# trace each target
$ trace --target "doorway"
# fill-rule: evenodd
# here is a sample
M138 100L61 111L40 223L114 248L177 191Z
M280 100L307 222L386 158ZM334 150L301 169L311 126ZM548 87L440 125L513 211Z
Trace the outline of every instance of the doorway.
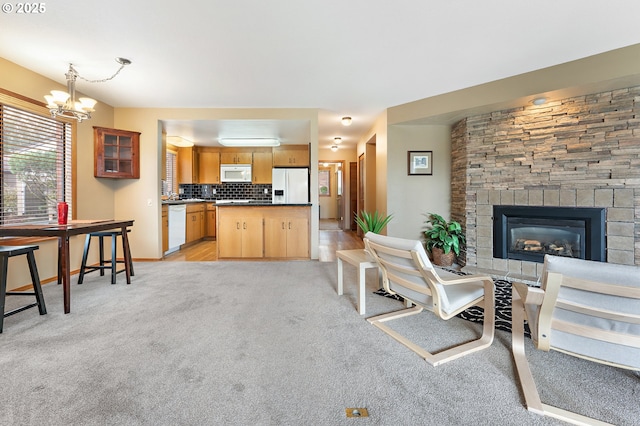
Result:
M344 175L344 161L340 160L320 160L318 166L318 174L319 213L320 220L319 227L320 230L343 230L345 226L345 215L344 210L345 206Z

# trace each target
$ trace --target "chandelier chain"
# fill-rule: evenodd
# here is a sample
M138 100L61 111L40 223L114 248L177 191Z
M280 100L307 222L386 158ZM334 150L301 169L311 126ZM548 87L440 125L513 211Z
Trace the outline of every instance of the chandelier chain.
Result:
M102 79L95 80L91 80L84 77L80 75L74 67L70 63L70 67L76 76L82 80L83 80L89 83L101 83L106 82L115 78L126 65L127 64L121 64L119 69L110 77Z

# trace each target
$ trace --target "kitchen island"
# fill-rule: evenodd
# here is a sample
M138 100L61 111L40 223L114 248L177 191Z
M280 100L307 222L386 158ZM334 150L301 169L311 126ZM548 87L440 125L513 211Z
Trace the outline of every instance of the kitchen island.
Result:
M216 203L217 231L217 250L219 259L310 259L310 203L300 204L275 204L265 201L236 200L238 202Z

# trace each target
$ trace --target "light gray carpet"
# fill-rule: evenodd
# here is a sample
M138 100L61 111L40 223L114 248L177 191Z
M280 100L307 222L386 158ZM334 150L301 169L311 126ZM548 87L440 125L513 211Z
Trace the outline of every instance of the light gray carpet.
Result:
M511 334L499 331L491 348L435 368L360 317L355 310L354 269L345 265L345 296L336 295L336 263L300 262L168 262L136 263L133 283L127 287L121 274L116 285L110 285L108 275L88 274L83 285L72 284L72 314L63 315L61 287L51 283L43 287L49 314L40 317L34 308L5 319L4 333L0 335L0 424L7 425L497 425L527 425L560 424L528 412L523 405L509 348ZM543 400L575 407L616 424L631 425L640 423L640 380L637 374L604 367L557 353L545 354L533 353L533 372L546 389ZM455 318L445 323L428 312L397 321L398 327L433 350L477 334L481 325ZM370 278L367 299L367 316L403 307L399 301L370 294L378 286ZM369 411L369 418L345 418L346 407L366 407ZM8 305L24 301L8 297Z

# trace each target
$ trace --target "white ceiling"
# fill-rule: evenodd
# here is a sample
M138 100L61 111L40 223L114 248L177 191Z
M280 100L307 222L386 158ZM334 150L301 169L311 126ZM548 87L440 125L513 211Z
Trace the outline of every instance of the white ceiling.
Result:
M497 0L472 1L454 0L269 0L195 0L188 2L115 0L99 2L60 0L44 3L46 10L39 14L0 13L0 56L64 84L69 62L87 79L101 79L112 75L119 65L113 59L122 56L134 62L112 80L97 85L78 80L77 90L116 107L219 108L319 108L319 146L329 146L335 136L341 136L345 144L354 144L371 126L375 118L386 108L639 43L640 37L637 26L640 4L637 0L606 2L599 0L547 0L529 1ZM227 129L239 138L243 132L271 129L283 138L296 138L306 123L266 121L246 123L212 122L167 122L168 128L198 142L211 141ZM339 122L341 116L353 116L353 126L343 127Z

